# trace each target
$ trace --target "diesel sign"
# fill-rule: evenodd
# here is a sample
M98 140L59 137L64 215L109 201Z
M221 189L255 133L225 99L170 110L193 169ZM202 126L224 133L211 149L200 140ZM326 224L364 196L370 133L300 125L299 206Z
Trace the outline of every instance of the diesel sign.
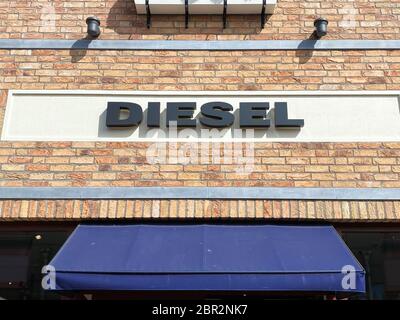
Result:
M278 92L253 92L237 91L233 92L203 91L161 91L157 92L141 91L33 91L9 90L1 139L11 141L87 141L156 142L194 141L209 142L355 142L365 141L370 142L400 141L400 117L399 92L386 91L372 92L367 91L351 92L300 91Z
M199 123L203 126L213 128L224 128L232 126L235 120L234 110L232 105L225 102L208 102L201 105L199 118L197 120L194 116L197 106L196 102L166 102L166 126L168 127L171 122L175 123L178 128L195 128ZM143 109L139 104L130 102L108 102L106 117L106 127L131 127L140 125L143 121L144 115ZM268 102L239 102L239 126L242 128L267 128L271 126L271 120L267 115L270 105ZM278 128L299 128L304 126L304 119L289 119L288 114L287 102L274 102L274 125ZM156 128L160 127L161 119L159 102L149 102L147 106L147 126L151 128Z

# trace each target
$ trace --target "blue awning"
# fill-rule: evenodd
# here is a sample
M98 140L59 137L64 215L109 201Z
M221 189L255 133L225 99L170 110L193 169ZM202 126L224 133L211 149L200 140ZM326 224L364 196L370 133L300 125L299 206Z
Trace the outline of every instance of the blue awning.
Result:
M85 291L108 290L178 290L273 291L352 292L365 292L365 272L332 226L254 225L79 225L51 262L56 271L56 284L58 290L76 290ZM351 273L346 275L344 269Z

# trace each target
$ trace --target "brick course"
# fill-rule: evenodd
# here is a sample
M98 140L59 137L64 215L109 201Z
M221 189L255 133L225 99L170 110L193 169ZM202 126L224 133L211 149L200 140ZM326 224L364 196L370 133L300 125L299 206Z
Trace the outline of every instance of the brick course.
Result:
M236 200L229 201L215 200L101 200L25 200L9 201L0 201L0 221L75 221L95 219L113 220L138 219L243 219L270 220L274 219L297 220L324 220L344 222L397 222L400 218L400 201L304 201L292 200L288 201Z

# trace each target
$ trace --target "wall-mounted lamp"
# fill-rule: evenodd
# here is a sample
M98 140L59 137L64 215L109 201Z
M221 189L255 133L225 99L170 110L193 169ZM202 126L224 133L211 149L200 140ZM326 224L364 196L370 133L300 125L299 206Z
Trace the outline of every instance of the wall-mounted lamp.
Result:
M326 35L328 31L328 20L327 20L323 18L319 18L314 21L315 31L315 33L318 38L320 38Z
M86 18L87 30L87 32L91 37L96 38L100 35L101 31L100 30L100 21L97 17L93 16Z

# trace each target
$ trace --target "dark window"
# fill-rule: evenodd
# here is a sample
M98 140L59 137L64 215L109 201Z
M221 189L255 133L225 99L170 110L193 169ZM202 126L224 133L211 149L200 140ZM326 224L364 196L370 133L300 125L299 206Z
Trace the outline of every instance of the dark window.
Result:
M68 237L70 231L45 231L41 230L33 231L0 231L0 299L23 299L59 299L59 296L53 292L43 290L41 286L41 281L43 276L41 273L42 267L50 261Z
M368 232L344 231L342 234L343 238L358 260L363 266L366 271L367 275L366 279L367 291L366 295L361 295L356 298L361 299L400 299L400 232Z

